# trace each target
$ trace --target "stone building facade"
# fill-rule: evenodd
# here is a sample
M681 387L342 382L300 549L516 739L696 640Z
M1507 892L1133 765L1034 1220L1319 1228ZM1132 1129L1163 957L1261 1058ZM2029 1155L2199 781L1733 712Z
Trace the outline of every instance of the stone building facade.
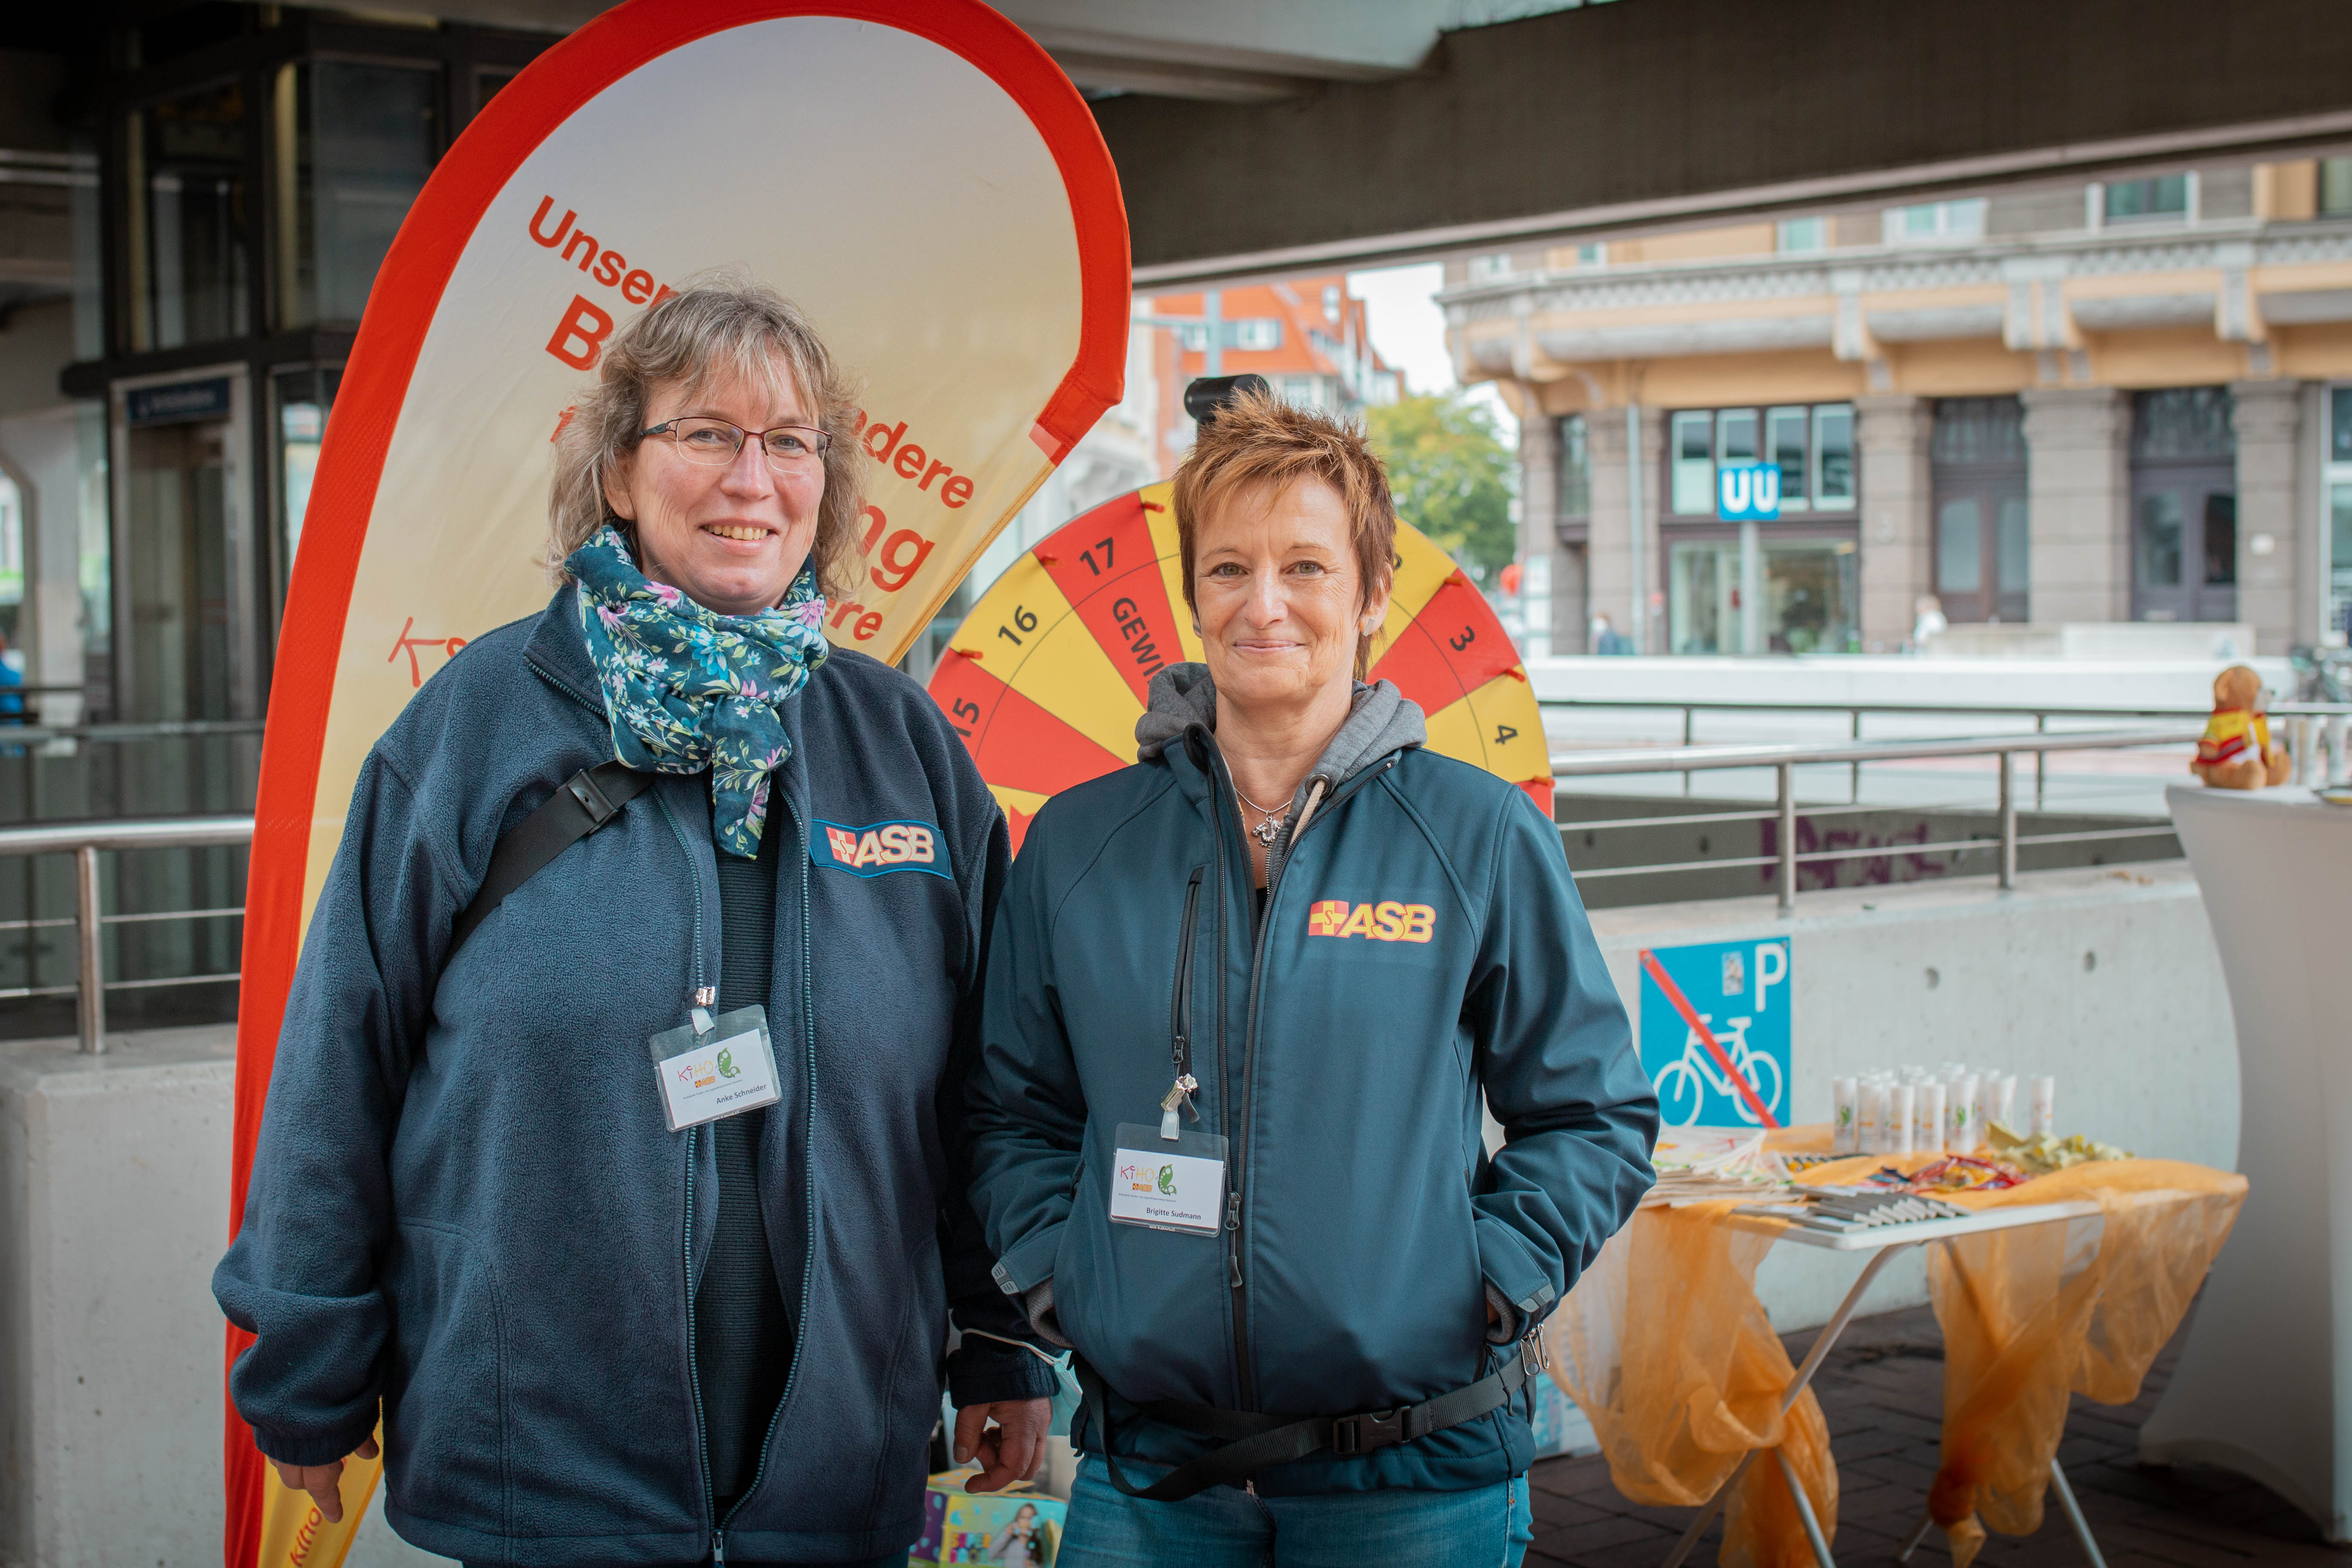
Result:
M1886 210L1839 211L1679 233L1587 234L1454 258L1441 295L1459 376L1496 383L1521 416L1522 508L1531 654L1582 652L1599 616L1646 652L1886 651L1905 646L1924 595L1955 625L2156 621L2252 624L2261 652L2341 638L2352 594L2352 157L2191 168L2096 184L2023 185ZM1717 463L1777 462L1783 501L1780 519L1742 530L1715 519Z

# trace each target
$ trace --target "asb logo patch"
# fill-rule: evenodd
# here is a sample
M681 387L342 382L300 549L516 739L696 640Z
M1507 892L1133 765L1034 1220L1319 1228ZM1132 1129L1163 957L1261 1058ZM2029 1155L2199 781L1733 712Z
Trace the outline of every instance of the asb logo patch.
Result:
M857 827L819 821L810 844L813 862L867 878L895 871L923 871L950 879L950 873L940 863L935 826L920 822L895 821Z
M1362 937L1374 941L1427 943L1433 939L1435 911L1433 906L1390 901L1354 903L1345 900L1326 900L1314 902L1309 910L1308 935L1341 938Z

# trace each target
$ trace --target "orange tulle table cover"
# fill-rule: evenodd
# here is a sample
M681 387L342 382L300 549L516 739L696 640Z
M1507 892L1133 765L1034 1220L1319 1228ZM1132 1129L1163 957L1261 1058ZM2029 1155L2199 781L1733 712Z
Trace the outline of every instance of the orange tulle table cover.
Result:
M1969 1568L1989 1528L2017 1536L2036 1531L2072 1393L2113 1405L2135 1399L2150 1362L2172 1335L2226 1237L2248 1190L2242 1175L2183 1162L2133 1159L2080 1164L2002 1190L1938 1195L1969 1209L2094 1201L2097 1215L1956 1237L1928 1247L1929 1295L1947 1343L1941 1465L1926 1506L1948 1533L1955 1564ZM1735 1213L1737 1200L1644 1209L1607 1245L1548 1326L1554 1379L1589 1416L1620 1491L1639 1503L1700 1507L1753 1449L1781 1448L1832 1541L1839 1488L1825 1421L1810 1388L1783 1415L1780 1404L1796 1372L1754 1291L1755 1270L1785 1224ZM1778 1464L1749 1465L1728 1503L1719 1561L1735 1568L1809 1568L1813 1559ZM1884 1166L1915 1172L1941 1155L1859 1155L1804 1171L1802 1184L1850 1184ZM1827 1123L1772 1132L1767 1145L1782 1153L1831 1152Z

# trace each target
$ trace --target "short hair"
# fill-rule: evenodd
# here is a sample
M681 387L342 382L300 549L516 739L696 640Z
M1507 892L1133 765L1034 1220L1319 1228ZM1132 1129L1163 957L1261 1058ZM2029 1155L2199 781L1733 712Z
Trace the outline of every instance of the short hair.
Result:
M1278 489L1299 479L1319 479L1339 495L1349 518L1353 552L1360 574L1360 607L1393 579L1396 510L1384 466L1371 449L1360 424L1251 390L1223 405L1200 427L1193 446L1179 466L1173 483L1183 594L1189 608L1198 613L1194 579L1199 523L1206 510L1243 490L1265 487ZM1359 635L1356 677L1367 673L1372 636Z
M729 270L699 274L621 328L603 348L596 383L580 396L558 431L545 563L555 582L565 581L564 560L609 521L622 527L604 498L604 479L641 442L653 388L682 381L690 398L721 377L739 377L772 393L779 389L779 371L789 376L809 415L832 437L824 459L825 486L809 559L823 591L837 597L854 575L859 508L867 456L856 437L858 384L835 359L804 313L772 289Z

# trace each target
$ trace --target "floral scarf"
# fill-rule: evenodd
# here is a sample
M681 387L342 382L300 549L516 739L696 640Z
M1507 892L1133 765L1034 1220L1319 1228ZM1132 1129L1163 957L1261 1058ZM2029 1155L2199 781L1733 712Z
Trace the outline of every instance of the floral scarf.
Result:
M772 773L788 759L792 749L777 709L799 691L830 651L821 628L827 605L812 568L803 566L778 607L740 617L717 614L669 585L650 581L636 569L625 541L609 525L567 557L565 568L579 583L583 627L610 717L616 759L635 770L683 773L712 769L718 847L737 858L756 858L766 814Z

